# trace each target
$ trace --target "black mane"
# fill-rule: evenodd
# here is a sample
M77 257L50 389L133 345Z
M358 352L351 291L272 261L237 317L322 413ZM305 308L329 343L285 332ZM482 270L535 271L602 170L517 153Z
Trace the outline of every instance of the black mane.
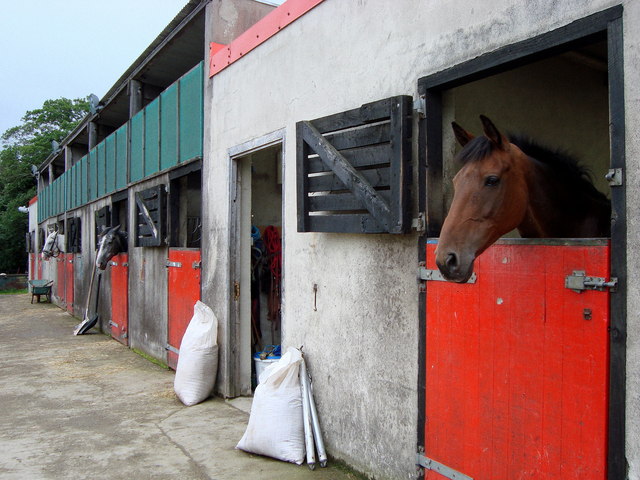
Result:
M590 197L605 204L610 204L609 199L593 185L593 179L590 170L579 162L580 161L563 150L549 148L538 143L526 136L522 135L509 135L509 141L519 147L527 156L549 168L553 173L554 176L568 191L573 192L577 195L582 194Z

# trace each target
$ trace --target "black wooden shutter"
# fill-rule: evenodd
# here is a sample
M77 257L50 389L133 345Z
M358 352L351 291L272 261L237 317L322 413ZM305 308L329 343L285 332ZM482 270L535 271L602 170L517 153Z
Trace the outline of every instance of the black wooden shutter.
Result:
M67 245L66 246L66 251L70 253L81 253L81 222L80 217L67 218L67 227L65 236Z
M135 193L136 209L137 214L136 223L136 246L161 246L166 244L166 191L164 185L159 185L143 191Z
M405 233L411 229L411 189L412 169L411 163L412 101L411 96L398 96L363 105L356 109L314 120L297 122L297 170L298 232Z
M95 240L96 248L98 247L99 237L102 232L102 227L110 227L110 210L109 206L104 206L104 207L95 211Z

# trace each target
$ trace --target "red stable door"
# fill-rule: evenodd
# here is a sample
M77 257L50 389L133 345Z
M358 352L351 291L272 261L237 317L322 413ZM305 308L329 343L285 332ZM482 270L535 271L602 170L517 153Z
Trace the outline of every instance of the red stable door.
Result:
M425 466L425 479L430 480L452 478L480 480L534 479L539 480L606 480L609 347L609 292L586 290L579 293L564 286L569 281L573 287L580 284L580 270L591 276L609 280L609 242L594 240L559 246L515 240L494 245L476 260L475 270L477 277L475 283L457 284L441 281L426 281L426 319ZM427 269L437 270L434 259L435 243L427 244Z
M111 308L112 318L110 322L112 337L125 345L128 345L128 253L121 253L111 258L110 262L111 276Z
M36 279L36 274L37 276L36 269L36 265L35 260L36 254L34 253L30 253L29 256L30 263L29 276L29 280L33 280Z
M70 314L74 314L74 253L66 253L65 256L64 268L66 277L65 282L65 301L67 310Z
M177 249L170 249L167 265L168 269L168 329L167 362L170 368L176 370L180 345L185 331L193 315L194 305L200 299L201 277L200 268L201 254L199 250Z

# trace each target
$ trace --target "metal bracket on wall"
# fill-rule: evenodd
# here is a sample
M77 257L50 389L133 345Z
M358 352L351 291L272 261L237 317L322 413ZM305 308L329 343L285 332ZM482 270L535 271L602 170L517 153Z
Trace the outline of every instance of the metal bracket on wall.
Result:
M447 466L427 457L420 453L416 453L416 464L425 469L432 470L438 473L443 476L452 480L473 480L473 478L455 470Z
M616 168L614 169L610 169L605 176L605 178L608 182L610 186L623 186L623 168Z
M420 266L419 269L419 280L426 281L448 281L442 275L439 270L435 269L427 269L426 267ZM476 273L473 273L469 279L466 283L472 284L476 283L477 277Z
M426 114L426 96L422 95L416 100L414 100L413 104L413 108L418 114L420 118L425 118Z
M194 261L192 264L192 268L195 269L201 269L201 262L199 261Z
M165 348L165 350L169 351L178 355L179 355L180 352L179 349L177 349L169 344L167 344Z
M412 218L412 222L411 226L415 231L419 233L423 233L426 229L425 224L425 213L423 212L419 212L418 217L413 219Z

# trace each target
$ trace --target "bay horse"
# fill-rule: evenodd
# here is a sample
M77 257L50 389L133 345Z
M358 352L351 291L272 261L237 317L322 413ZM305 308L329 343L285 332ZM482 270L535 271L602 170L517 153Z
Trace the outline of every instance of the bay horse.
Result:
M127 243L128 237L126 232L120 230L120 225L108 228L104 227L100 236L99 247L96 256L96 266L101 270L105 270L108 264L109 260L119 253L127 251Z
M454 197L442 228L436 252L436 264L446 280L463 283L472 276L475 259L499 238L517 227L522 238L582 238L610 236L610 223L611 205L609 199L594 187L589 174L575 159L560 151L553 151L523 137L505 137L488 117L480 115L484 136L475 137L453 121L452 126L456 139L464 147L455 158L462 166L454 178Z

